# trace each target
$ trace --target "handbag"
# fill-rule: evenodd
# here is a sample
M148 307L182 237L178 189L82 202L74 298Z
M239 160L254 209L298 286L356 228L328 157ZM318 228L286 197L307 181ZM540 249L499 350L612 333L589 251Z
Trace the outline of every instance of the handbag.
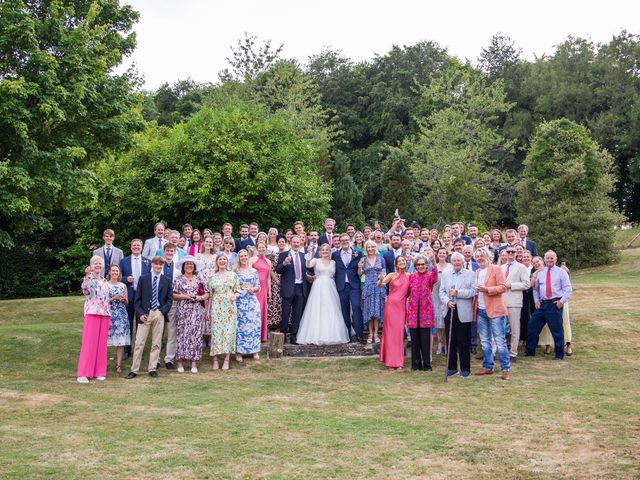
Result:
M197 295L200 296L204 295L205 293L205 287L203 283L201 281L198 285ZM205 301L203 300L199 302L204 309L205 306Z

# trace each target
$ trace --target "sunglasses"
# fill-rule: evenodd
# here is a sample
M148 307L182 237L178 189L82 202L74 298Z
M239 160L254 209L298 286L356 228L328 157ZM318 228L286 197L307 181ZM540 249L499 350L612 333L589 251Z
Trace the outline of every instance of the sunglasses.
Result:
M424 263L416 263L415 266L418 267L424 267L427 265Z
M507 250L506 253L509 254L514 254L517 252L514 250Z

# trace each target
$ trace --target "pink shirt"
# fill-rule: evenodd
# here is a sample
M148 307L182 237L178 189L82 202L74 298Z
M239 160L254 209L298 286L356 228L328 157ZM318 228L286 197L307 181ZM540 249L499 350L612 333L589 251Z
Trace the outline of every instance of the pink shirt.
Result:
M98 278L92 273L86 276L81 286L83 293L85 296L84 315L93 315L110 316L109 288L107 280L103 278Z

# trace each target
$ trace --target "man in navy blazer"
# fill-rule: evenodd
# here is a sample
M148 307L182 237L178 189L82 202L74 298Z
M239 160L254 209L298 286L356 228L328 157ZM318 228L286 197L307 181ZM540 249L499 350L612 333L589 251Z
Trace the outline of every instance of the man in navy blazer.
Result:
M157 369L160 353L165 321L173 303L173 297L172 280L163 274L164 259L159 256L155 256L152 261L152 272L139 277L137 292L135 299L135 309L140 323L137 327L134 352L131 370L126 378L131 379L137 376L149 331L152 337L148 368L149 375L154 378L158 376Z
M293 345L297 343L296 338L306 299L308 290L306 278L306 269L305 260L300 237L296 235L291 238L291 251L280 253L276 267L276 271L280 276L280 292L282 299L282 309L281 332L285 334L289 331L289 318L293 308L293 313L291 325L291 335L290 340Z
M321 234L318 239L317 244L318 242L318 247L326 243L328 243L332 248L333 244L333 238L334 234L335 220L331 219L332 218L327 218L324 223L325 229L325 233Z
M518 233L519 237L518 241L525 249L530 251L532 257L539 256L537 245L535 241L528 239L528 226L523 224L518 227Z
M139 239L133 239L130 244L131 254L120 261L120 268L122 277L122 281L127 287L128 298L127 311L129 320L130 332L134 334L133 325L133 320L135 312L134 304L137 285L139 277L151 271L151 260L142 256L142 241ZM131 353L131 345L125 347L123 359L127 359Z
M351 312L353 312L353 322L357 340L363 342L363 328L362 313L360 303L361 294L360 281L358 274L358 265L363 256L359 251L355 250L350 247L350 238L348 234L344 233L340 237L340 242L341 248L332 254L336 267L335 282L340 298L343 316L348 332L351 332Z
M387 273L391 273L395 271L395 260L398 256L402 255L402 250L401 246L402 238L399 234L393 234L391 238L391 245L392 249L387 251L383 255L383 259L385 263L385 268Z

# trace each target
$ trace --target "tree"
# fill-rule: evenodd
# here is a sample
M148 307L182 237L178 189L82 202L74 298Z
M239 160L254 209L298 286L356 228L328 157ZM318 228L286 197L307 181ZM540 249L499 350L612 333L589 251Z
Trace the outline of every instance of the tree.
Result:
M135 36L131 30L139 15L129 6L120 6L118 0L31 2L20 0L0 1L0 247L11 247L19 238L48 230L52 227L49 215L90 199L93 187L90 165L128 147L132 134L141 128L140 97L132 91L136 81L132 73L113 75L113 69L135 48Z
M401 215L413 221L416 211L416 190L414 180L410 168L410 158L405 151L395 147L389 147L389 151L382 162L380 174L381 180L381 187L379 199L376 205L377 217L380 221L384 223L392 221L396 209L398 209Z
M298 126L282 112L268 113L261 105L233 100L215 110L205 106L185 121L171 128L151 126L138 137L135 148L113 161L101 164L98 170L99 199L76 216L77 228L85 235L77 241L87 245L92 238L98 238L104 224L112 225L122 238L133 238L161 219L174 227L188 220L195 225L216 229L226 221L237 223L257 221L261 224L283 227L302 217L311 225L320 225L329 212L330 198L330 184L319 175L314 151L297 130Z
M191 115L200 109L207 94L213 87L208 84L199 84L190 79L177 81L171 86L167 83L162 84L151 96L154 106L147 106L145 97L145 120L151 121L153 120L157 121L158 125L171 125L185 120Z
M407 166L413 174L417 192L417 208L425 221L433 223L442 217L450 220L472 218L492 225L500 217L511 217L509 202L511 179L496 158L498 152L509 151L510 146L501 135L497 119L512 107L506 100L501 80L489 85L481 74L467 65L459 65L448 69L421 90L422 96L416 120L420 126L420 133L406 140L402 147L409 160Z
M333 174L334 182L333 187L332 210L332 214L339 228L349 223L361 226L364 224L364 217L362 211L362 195L354 181L350 173L350 164L349 159L344 153L338 153L333 161Z
M615 211L613 199L608 195L613 191L612 157L592 140L585 128L567 119L561 119L541 124L532 139L530 151L524 163L524 171L517 187L518 193L516 205L519 221L529 225L531 237L537 239L541 252L551 248L574 269L610 263L618 256L610 239L614 234L614 226L622 221L624 217Z
M275 48L271 47L271 40L264 41L261 46L256 48L257 37L248 34L246 31L243 39L238 39L236 48L231 47L232 55L226 59L231 66L232 72L227 69L220 73L220 79L224 82L232 80L245 81L251 81L255 79L257 75L269 69L279 57L283 48L282 44Z

